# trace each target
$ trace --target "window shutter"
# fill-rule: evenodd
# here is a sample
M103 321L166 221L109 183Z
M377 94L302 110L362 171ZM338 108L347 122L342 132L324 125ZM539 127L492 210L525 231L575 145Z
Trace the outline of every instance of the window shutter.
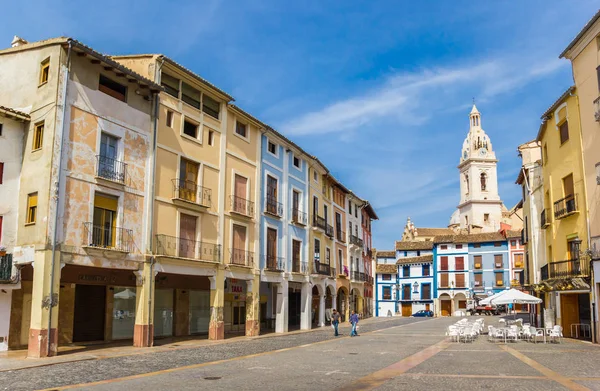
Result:
M448 270L448 257L446 256L442 256L440 259L441 265L440 270Z
M445 274L440 274L440 287L448 287L448 274L444 273Z
M464 270L464 257L456 257L455 260L455 270Z
M455 281L456 279L455 287L460 288L465 287L465 276L463 273L459 273L455 275Z

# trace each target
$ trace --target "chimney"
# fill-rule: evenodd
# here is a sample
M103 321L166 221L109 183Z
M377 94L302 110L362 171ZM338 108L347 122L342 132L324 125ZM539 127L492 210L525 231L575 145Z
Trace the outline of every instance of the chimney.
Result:
M11 43L11 47L16 47L21 46L28 43L26 40L16 35L15 35Z

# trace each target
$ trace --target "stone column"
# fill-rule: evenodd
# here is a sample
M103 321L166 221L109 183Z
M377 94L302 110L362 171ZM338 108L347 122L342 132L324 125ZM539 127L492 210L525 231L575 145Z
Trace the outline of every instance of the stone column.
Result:
M153 346L153 334L155 287L155 277L154 266L146 262L141 270L134 272L136 276L136 313L134 331L133 343L135 347L149 347Z
M246 336L258 336L260 333L260 276L256 275L253 280L246 280L247 287L246 306Z
M301 330L307 330L311 329L312 313L312 292L311 285L307 282L302 283L301 302L301 319L300 326Z
M282 283L277 284L276 316L276 320L275 333L284 333L288 331L288 281L284 279Z
M326 300L326 295L324 294L319 296L320 300L319 305L319 318L318 323L319 327L321 327L325 326L325 320Z
M30 324L28 340L28 357L35 358L39 358L57 355L58 326L59 314L58 309L61 271L60 252L55 253L54 278L52 284L50 278L52 267L52 251L35 252L34 263L34 271L32 293L31 323ZM51 321L50 330L48 330L48 323L51 312ZM51 283L53 287L53 292L52 297L50 297Z
M210 283L210 299L211 305L210 310L209 333L209 340L219 340L224 339L224 316L223 312L224 308L224 289L225 281L224 270L220 267L219 267L215 276L209 277Z
M351 311L349 301L350 296L349 295L345 295L345 312L344 319L341 321L346 322L348 322Z
M331 309L336 309L339 313L339 308L337 306L337 294L333 294L332 297L332 305Z

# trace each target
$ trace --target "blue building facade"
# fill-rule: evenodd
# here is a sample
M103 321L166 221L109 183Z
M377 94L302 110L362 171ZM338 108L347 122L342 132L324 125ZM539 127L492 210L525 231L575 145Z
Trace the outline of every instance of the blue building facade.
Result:
M302 149L273 129L268 129L262 136L261 143L260 239L261 305L261 326L279 332L286 332L290 328L310 329L311 325L311 303L312 299L309 281L308 258L308 165L305 159L307 155Z
M376 261L375 284L375 316L392 316L396 314L397 304L397 278L396 251L377 251L375 257Z

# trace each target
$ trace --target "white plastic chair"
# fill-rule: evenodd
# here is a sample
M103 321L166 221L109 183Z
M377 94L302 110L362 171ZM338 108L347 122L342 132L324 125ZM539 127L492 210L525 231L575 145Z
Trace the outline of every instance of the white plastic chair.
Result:
M516 326L511 326L507 331L507 336L506 334L507 340L508 341L512 341L517 342L518 340L518 330Z
M562 326L556 325L552 329L549 334L551 341L558 341L560 344L563 336L562 331Z
M537 343L538 336L539 337L541 337L543 342L544 340L545 342L545 337L544 330L542 329L539 330L532 327L535 331L534 335L533 336L533 342L536 343Z
M495 329L494 334L494 339L497 343L498 340L503 341L505 340L505 331L502 329Z
M450 326L448 327L447 336L450 336L452 341L455 342L459 342L460 335L457 327L455 326Z

